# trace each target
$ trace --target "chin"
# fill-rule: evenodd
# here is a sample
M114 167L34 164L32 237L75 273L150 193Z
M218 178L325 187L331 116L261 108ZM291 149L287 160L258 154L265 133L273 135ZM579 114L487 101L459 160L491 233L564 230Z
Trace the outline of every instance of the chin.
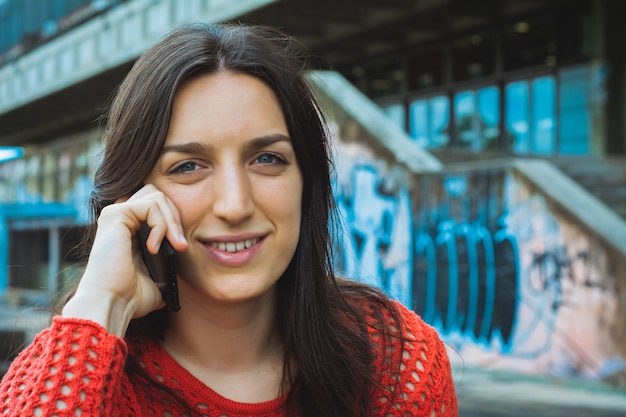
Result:
M205 298L207 302L230 303L235 303L261 299L266 295L272 294L275 287L275 281L268 285L251 285L250 281L255 279L248 276L244 277L235 277L224 277L209 283L203 280L198 280L190 281L186 279L179 279L179 289L183 296L187 295L192 298L199 299Z

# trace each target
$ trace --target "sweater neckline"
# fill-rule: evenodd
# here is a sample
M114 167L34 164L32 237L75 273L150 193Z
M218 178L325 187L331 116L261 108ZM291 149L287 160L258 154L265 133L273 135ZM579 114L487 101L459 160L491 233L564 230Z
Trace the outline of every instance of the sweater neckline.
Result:
M161 376L156 378L160 380L168 387L175 390L182 390L185 400L192 406L202 410L208 407L216 407L225 412L234 414L257 415L264 415L278 413L286 401L287 393L268 401L256 403L247 403L235 401L222 396L198 379L174 359L158 341L149 341L144 346L144 362L152 361L161 368L160 372L155 369Z

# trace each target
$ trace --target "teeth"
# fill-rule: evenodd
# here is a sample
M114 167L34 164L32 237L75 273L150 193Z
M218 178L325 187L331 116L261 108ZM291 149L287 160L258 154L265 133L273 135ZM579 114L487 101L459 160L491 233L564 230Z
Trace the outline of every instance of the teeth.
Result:
M233 253L249 248L259 242L259 238L249 239L244 241L232 242L215 242L211 243L211 247L217 248L221 250Z

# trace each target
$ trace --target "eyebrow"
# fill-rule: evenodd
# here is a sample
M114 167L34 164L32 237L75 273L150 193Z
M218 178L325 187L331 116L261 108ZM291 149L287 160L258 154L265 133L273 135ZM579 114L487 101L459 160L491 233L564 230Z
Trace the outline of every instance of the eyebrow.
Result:
M215 145L207 144L195 141L191 141L185 143L169 145L165 145L161 153L164 154L170 152L193 154L210 153L215 150ZM289 137L285 135L277 133L254 138L248 141L244 145L244 151L252 151L264 148L278 142L282 142L285 141L291 143L291 141Z

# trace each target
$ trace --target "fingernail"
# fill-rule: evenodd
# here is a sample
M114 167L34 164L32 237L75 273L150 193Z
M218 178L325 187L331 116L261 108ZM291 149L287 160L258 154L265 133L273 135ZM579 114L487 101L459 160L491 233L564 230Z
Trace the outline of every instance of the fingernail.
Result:
M183 234L181 234L183 233L179 234L179 240L184 243L187 243L187 241Z

